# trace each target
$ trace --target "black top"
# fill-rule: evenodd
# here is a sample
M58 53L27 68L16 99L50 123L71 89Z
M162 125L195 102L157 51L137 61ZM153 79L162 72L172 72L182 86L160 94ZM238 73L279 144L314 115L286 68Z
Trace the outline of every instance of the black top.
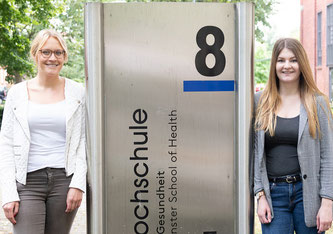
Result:
M299 127L299 116L292 118L283 118L277 116L277 122L275 132L275 134L272 138L268 132L265 133L265 142L266 162L267 172L269 178L282 176L289 175L300 174L300 169L297 152L298 133Z

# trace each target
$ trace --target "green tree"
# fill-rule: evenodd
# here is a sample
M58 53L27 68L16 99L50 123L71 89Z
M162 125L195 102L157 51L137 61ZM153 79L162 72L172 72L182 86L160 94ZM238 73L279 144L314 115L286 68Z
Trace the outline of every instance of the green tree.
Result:
M60 74L62 76L75 80L79 82L83 82L85 77L84 52L84 6L85 0L78 0L74 1L68 0L64 0L63 3L64 7L64 11L57 17L57 24L56 29L60 32L62 32L67 43L68 48L69 52L68 61L64 66Z
M268 51L267 44L264 44L257 46L255 54L255 75L254 73L256 83L266 83L268 79L270 67L270 54Z
M10 81L20 82L24 76L30 77L34 72L34 65L29 56L30 44L32 39L36 32L50 25L50 20L58 11L62 11L60 5L54 0L0 0L0 66L6 69L8 74L6 79Z

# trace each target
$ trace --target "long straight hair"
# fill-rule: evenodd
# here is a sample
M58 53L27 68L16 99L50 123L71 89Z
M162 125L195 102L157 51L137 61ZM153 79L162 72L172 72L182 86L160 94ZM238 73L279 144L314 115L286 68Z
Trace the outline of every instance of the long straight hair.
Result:
M316 138L318 133L320 137L320 129L317 111L317 105L316 96L323 96L330 111L329 104L327 97L317 88L314 80L307 55L302 45L298 40L290 38L283 38L276 41L272 53L270 68L269 79L267 85L260 98L256 112L256 120L255 122L257 130L261 130L268 131L272 137L274 136L277 118L276 113L281 103L281 98L279 92L279 80L276 73L276 67L277 59L282 50L286 48L292 51L296 58L300 69L300 78L299 80L301 101L305 108L307 113L309 128L309 132L312 138ZM329 110L330 113L325 113L328 115L333 115Z

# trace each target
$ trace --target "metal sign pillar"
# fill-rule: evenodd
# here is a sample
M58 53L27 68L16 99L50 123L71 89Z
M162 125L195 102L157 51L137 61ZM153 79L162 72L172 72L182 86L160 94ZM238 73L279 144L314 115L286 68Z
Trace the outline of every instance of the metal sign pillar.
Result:
M251 166L250 149L250 133L253 87L253 5L249 3L226 4L216 3L87 3L85 12L86 73L87 97L88 165L88 233L128 234L133 233L188 233L192 234L253 233L253 209L250 179Z

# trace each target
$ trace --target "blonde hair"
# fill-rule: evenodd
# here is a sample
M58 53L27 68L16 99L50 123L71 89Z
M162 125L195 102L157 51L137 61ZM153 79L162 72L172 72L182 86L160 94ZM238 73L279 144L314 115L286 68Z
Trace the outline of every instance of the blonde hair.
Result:
M67 62L68 60L68 51L66 43L64 39L61 34L56 31L52 29L45 29L38 32L38 33L32 42L30 52L31 57L37 64L37 54L38 52L50 37L53 37L58 40L62 47L65 52L64 57L64 61Z
M296 58L300 69L300 93L301 101L305 108L307 113L309 128L309 132L312 138L316 138L318 133L320 138L320 127L317 112L317 105L316 96L323 96L327 104L328 110L330 109L328 99L317 87L314 80L306 52L301 44L298 40L290 38L283 38L276 41L273 49L268 83L260 98L256 112L256 118L255 122L257 130L261 130L268 131L272 137L275 133L276 121L277 118L276 113L281 103L281 99L279 93L279 80L276 73L276 65L277 59L282 50L286 48L292 51ZM329 111L331 113L326 113L328 116L333 114Z

